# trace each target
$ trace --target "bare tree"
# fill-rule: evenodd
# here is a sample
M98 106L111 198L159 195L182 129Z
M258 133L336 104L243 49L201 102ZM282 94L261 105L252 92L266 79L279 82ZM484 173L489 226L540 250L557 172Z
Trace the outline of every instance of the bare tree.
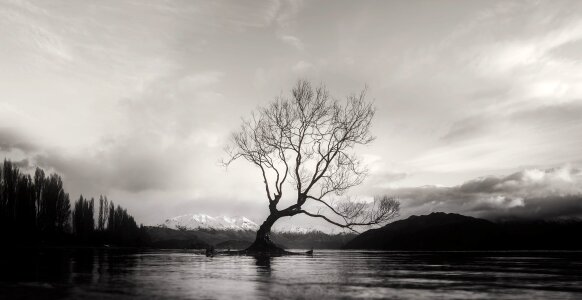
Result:
M396 216L399 210L399 203L393 197L376 197L372 203L339 198L350 188L360 184L366 176L367 170L352 151L356 145L367 145L375 139L370 133L370 127L375 111L371 103L365 100L365 88L361 93L348 96L345 102L333 100L324 86L313 88L309 82L300 80L292 90L291 98L279 98L254 112L250 118L243 120L240 130L233 133L231 142L227 148L228 158L225 162L226 167L237 159L242 158L254 164L260 171L269 205L270 214L257 232L256 241L246 250L254 252L276 252L281 250L271 242L269 235L273 224L281 217L288 217L300 214L322 219L337 226L355 231L355 227L381 224ZM278 205L283 196L286 183L290 184L294 191L289 193L293 204L279 210ZM315 203L319 208L314 211L308 210L306 203Z

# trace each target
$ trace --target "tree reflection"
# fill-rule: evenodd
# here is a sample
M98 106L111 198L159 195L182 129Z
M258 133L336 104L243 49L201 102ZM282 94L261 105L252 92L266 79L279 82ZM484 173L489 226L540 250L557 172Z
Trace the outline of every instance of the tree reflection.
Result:
M256 267L257 265L257 272L260 274L270 274L271 272L271 262L273 258L274 257L266 256L254 256L255 262Z

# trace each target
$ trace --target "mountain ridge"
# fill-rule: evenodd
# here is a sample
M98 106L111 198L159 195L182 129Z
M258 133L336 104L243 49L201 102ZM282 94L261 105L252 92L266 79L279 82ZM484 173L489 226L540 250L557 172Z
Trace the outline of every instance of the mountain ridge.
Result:
M214 217L206 214L186 214L167 219L159 226L173 229L184 230L198 230L202 229L211 230L224 230L247 231L258 231L259 225L247 218L243 216L227 217L229 216L218 216Z
M245 216L235 216L231 217L226 215L214 216L198 213L192 213L173 217L167 219L156 227L158 227L179 230L207 230L230 231L251 231L256 232L261 226ZM320 231L314 228L310 228L289 224L277 224L272 228L272 232L283 233L301 233L306 234L311 232Z
M576 237L582 229L582 221L562 222L540 221L527 221L496 223L483 219L451 213L437 212L428 215L414 216L388 224L383 227L369 230L359 235L347 243L343 248L348 249L414 250L552 250L582 249L582 243Z

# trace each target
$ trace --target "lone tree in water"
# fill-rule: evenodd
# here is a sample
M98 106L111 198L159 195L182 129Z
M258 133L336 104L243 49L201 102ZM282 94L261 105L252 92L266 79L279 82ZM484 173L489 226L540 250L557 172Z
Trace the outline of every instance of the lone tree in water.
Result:
M399 204L395 199L386 196L376 197L372 203L353 201L348 198L337 200L346 190L363 182L367 171L351 151L357 145L367 145L375 139L370 133L370 126L375 112L372 103L365 101L365 90L359 94L348 96L345 102L333 100L324 86L313 88L309 82L300 80L292 90L292 97L278 99L252 113L250 119L244 119L240 129L232 135L232 141L226 149L229 158L224 162L226 166L241 157L259 168L265 188L270 214L257 231L256 240L246 251L250 253L280 253L284 251L275 245L269 238L272 225L280 218L301 214L322 219L337 226L355 231L355 227L381 224L396 216L399 210ZM288 207L281 209L277 206L283 197L285 184L289 183L293 190L288 192L292 202ZM320 207L315 211L311 211L306 208L306 203L314 203Z

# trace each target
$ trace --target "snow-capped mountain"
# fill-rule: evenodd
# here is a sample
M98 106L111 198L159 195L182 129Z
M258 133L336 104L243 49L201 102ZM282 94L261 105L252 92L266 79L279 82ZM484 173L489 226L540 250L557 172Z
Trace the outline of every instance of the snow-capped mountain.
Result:
M215 217L203 214L188 214L167 219L161 224L158 226L174 229L197 230L197 229L216 230L252 231L257 231L260 225L243 216L230 217L228 216L215 216ZM316 229L311 227L301 227L288 222L287 220L282 220L274 225L272 230L273 232L288 233L299 233L304 234L309 232L316 231Z
M309 226L309 228L297 226L297 225L288 224L282 223L284 224L275 224L272 229L272 232L283 233L295 233L304 234L315 231L317 230Z
M259 225L245 217L239 217L241 216L234 217L220 216L214 217L202 214L188 214L186 215L178 216L166 220L161 226L173 229L184 229L191 230L202 229L225 230L245 231L247 230L256 231L259 227Z

